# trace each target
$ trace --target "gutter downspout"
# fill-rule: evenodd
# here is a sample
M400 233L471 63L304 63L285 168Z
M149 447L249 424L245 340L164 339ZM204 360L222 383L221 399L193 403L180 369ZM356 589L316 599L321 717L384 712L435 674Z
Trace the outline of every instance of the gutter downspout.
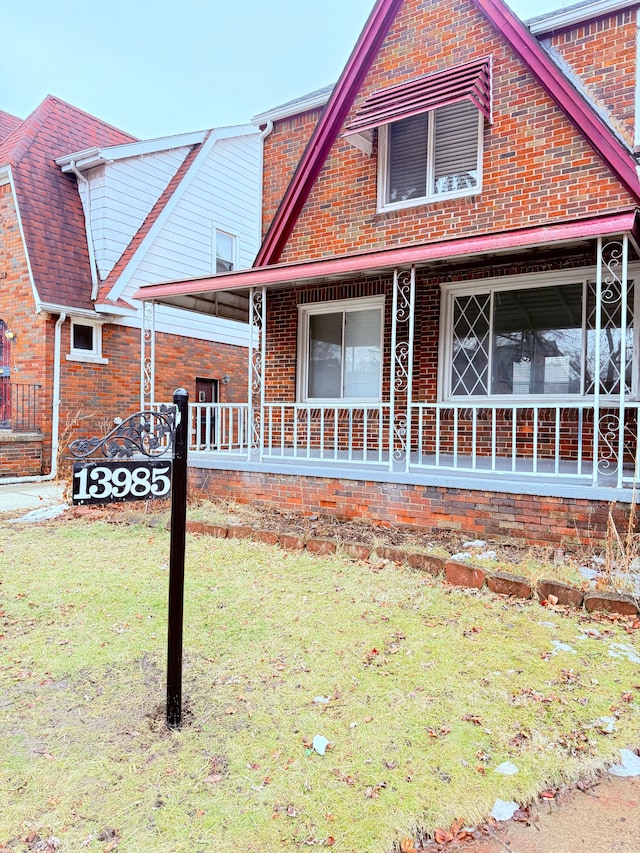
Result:
M91 298L92 302L97 298L99 285L98 278L96 261L94 251L91 228L91 198L90 183L86 177L79 171L76 165L76 161L72 160L69 165L70 169L76 177L79 183L84 184L86 194L85 227L89 258L92 285Z
M273 121L269 119L260 134L260 140L261 144L260 151L259 176L259 211L258 224L257 245L260 246L262 242L263 208L264 165L264 140L269 136L273 129Z
M61 343L61 327L66 319L66 312L61 312L55 325L54 342L54 365L52 418L51 469L50 474L21 477L0 478L0 485L5 485L29 482L43 482L55 480L57 476L59 440L60 383L61 367L60 363Z

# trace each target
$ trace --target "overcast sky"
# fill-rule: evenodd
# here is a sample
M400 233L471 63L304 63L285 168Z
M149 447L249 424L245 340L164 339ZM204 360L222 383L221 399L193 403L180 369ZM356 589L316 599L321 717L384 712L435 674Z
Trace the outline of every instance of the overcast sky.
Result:
M2 48L0 52L0 108L23 119L50 93L138 137L149 138L205 128L248 123L254 115L336 81L373 6L374 0L197 0L112 0L101 5L78 0L24 0L5 4L2 13ZM562 0L511 0L512 7L524 20L563 5Z

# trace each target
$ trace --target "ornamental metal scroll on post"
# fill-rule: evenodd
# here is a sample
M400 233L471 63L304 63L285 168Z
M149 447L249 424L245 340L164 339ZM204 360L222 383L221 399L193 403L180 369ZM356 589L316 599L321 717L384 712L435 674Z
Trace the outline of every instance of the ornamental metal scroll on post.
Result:
M73 462L72 504L102 504L116 501L162 499L171 496L169 599L168 608L168 646L166 720L169 727L180 728L182 714L182 658L184 575L186 532L188 401L189 395L185 389L177 389L173 396L173 406L160 405L156 410L138 412L126 418L105 436L76 440L68 446L69 453L78 461Z

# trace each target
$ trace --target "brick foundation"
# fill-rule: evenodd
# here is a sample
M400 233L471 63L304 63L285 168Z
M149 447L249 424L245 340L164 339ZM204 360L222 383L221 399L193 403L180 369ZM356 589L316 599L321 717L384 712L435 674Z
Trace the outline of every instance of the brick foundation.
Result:
M7 478L29 476L37 476L41 475L43 438L40 434L24 433L26 434L0 433L0 480Z
M190 473L191 494L199 496L304 513L330 515L344 520L363 519L382 526L404 525L428 529L449 530L471 539L478 538L511 539L530 545L601 547L604 543L610 508L618 527L625 529L629 506L622 503L611 504L601 501L446 488L442 487L288 475L191 468Z

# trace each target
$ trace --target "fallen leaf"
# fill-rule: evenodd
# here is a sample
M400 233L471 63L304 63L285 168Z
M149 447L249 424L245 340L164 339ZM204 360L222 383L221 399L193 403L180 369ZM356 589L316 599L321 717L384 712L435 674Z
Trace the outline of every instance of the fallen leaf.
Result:
M434 836L435 841L439 844L448 844L454 840L455 838L454 834L447 830L436 829Z

